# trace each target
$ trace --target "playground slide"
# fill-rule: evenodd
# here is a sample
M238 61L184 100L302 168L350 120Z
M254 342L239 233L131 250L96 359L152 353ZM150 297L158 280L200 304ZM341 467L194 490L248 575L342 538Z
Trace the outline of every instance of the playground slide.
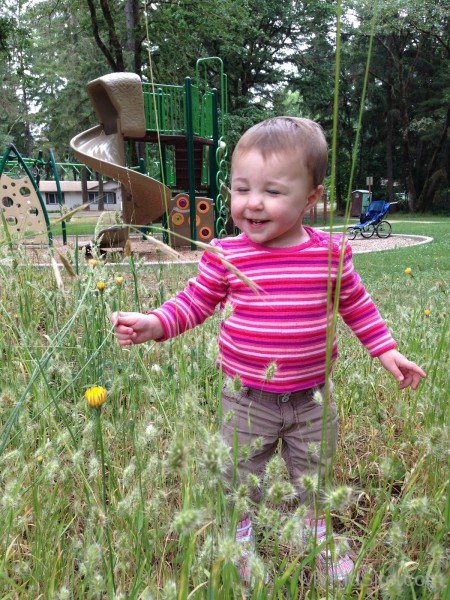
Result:
M124 137L140 138L144 136L146 131L141 79L136 75L131 73L114 73L98 78L88 84L87 91L94 109L101 124L94 127L74 137L69 144L77 159L99 173L120 182L122 186L122 214L125 224L145 225L152 221L159 219L168 208L171 196L171 190L162 183L143 174L129 169L125 167Z

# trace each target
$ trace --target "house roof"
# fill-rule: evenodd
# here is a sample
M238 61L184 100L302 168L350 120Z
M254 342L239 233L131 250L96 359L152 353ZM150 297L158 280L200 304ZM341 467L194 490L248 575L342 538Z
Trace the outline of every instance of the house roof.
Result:
M61 192L77 192L81 193L82 187L81 181L60 181ZM56 182L53 180L41 180L39 183L39 188L41 192L57 192ZM118 182L113 181L104 182L104 190L116 190L119 186ZM87 187L88 191L98 191L98 181L87 181Z

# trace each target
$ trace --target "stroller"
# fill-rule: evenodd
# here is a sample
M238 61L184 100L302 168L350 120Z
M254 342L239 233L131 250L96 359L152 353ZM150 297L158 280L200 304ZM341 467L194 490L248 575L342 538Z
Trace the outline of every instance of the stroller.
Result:
M358 232L360 232L362 237L369 238L375 234L380 238L387 238L391 235L392 229L391 225L387 220L383 220L384 216L388 213L391 203L380 200L373 200L368 206L366 212L361 215L359 223L347 228L346 233L347 237L351 240L355 239Z

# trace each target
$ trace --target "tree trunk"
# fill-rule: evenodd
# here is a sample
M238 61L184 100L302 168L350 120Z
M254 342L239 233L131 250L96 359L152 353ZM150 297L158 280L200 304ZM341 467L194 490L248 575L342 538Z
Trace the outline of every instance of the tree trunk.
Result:
M387 124L386 133L386 167L387 189L387 199L390 203L394 201L394 184L393 161L393 118L392 99L391 88L387 88L387 103L386 126Z
M89 202L88 192L88 188L87 184L88 176L87 169L82 167L81 172L81 177L82 199L82 203L85 204ZM86 210L90 210L90 206L86 206Z
M426 179L417 202L416 210L423 212L430 209L432 204L434 195L437 190L436 185L437 181L448 179L448 165L446 165L440 170L436 171L436 166L439 156L443 150L447 140L448 132L450 125L450 104L447 110L446 118L441 136L428 167L427 172ZM441 177L435 177L439 173ZM449 158L447 153L447 163Z
M134 72L140 76L142 68L141 47L140 41L142 36L141 37L140 17L138 0L126 0L124 7L126 29L127 31L127 48L131 51L133 59L133 66Z
M33 150L33 138L31 130L30 121L26 117L24 123L25 133L25 153L27 157L32 156ZM23 105L28 118L29 111L28 98L27 91L24 85L22 87L22 93Z
M402 135L402 145L403 167L405 171L409 208L412 213L416 210L416 191L413 176L413 169L409 141L409 125L410 121L405 99L404 95L400 103Z
M97 173L96 175L98 183L98 211L104 211L105 207L104 196L104 188L102 176L101 174Z

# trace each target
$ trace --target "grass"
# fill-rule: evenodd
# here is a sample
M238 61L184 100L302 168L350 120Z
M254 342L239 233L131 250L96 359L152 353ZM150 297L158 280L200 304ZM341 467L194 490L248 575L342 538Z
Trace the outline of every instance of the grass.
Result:
M242 594L233 561L236 556L232 525L236 518L225 498L220 475L229 456L217 433L220 416L220 379L215 366L218 317L170 342L122 349L113 340L107 314L116 308L149 310L174 293L196 268L178 264L146 267L137 260L114 271L100 264L92 268L81 261L77 278L64 277L65 291L58 290L50 270L37 270L19 253L17 267L0 262L0 423L2 430L0 441L0 597L5 598L241 598ZM448 250L450 219L430 217L436 224L396 223L394 232L434 236L432 244L355 256L355 264L405 354L423 366L429 375L417 392L401 392L344 326L340 327L340 357L333 374L340 417L340 441L334 467L335 484L328 513L335 530L347 538L357 560L359 576L346 590L328 590L329 597L358 598L441 599L445 593L447 560L445 535L449 524L448 477ZM267 586L259 579L251 598L323 598L327 593L315 584L314 551L299 542L300 515L288 511L286 505L265 501L255 512L258 548L271 580ZM110 392L100 414L87 406L83 394L91 385L102 385ZM277 457L270 470L270 482L286 483ZM347 486L352 489L348 502L337 502ZM240 494L238 506L247 505L246 495ZM119 270L125 276L122 284L114 279ZM100 280L107 285L102 293L96 285ZM0 255L8 257L8 248L0 247ZM404 273L411 266L413 277Z
M90 215L83 213L73 217L66 225L68 235L93 236L98 219L99 213L94 213ZM428 221L440 223L448 221L448 218L439 215L429 214L411 214L395 213L389 216L390 223L394 224L398 221L407 221L411 224L416 221ZM103 213L104 217L104 226L115 223L115 213L110 212L108 213ZM320 227L329 225L329 218L324 222L322 214L319 211L315 226ZM54 236L61 236L61 225L58 224L51 227ZM344 221L343 217L338 217L334 216L334 225L338 228L343 225ZM50 218L51 225L60 216L56 215ZM355 224L359 220L355 218L351 218L350 222ZM310 215L307 215L306 224Z

